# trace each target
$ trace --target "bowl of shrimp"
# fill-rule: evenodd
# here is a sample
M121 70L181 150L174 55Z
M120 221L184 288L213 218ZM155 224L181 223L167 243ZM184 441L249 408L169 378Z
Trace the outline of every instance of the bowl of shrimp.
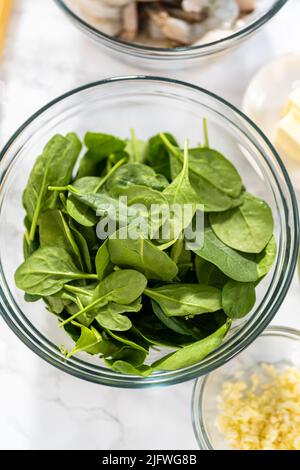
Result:
M188 65L188 63L195 63L195 59L201 59L211 57L223 52L235 46L263 27L285 4L289 0L132 0L55 0L75 25L86 34L100 45L105 46L111 51L128 60L138 58L140 66L151 66L162 68L163 60L167 59L168 68L174 64Z

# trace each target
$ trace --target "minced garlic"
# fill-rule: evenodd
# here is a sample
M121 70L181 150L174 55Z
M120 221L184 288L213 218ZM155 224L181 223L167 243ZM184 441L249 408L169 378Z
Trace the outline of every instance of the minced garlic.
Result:
M234 449L245 450L300 450L300 371L295 367L289 367L279 370L272 366L266 364L261 366L267 378L255 373L250 379L250 386L243 380L224 382L222 394L219 398L220 413L217 419L217 425L220 432L224 434L229 446Z

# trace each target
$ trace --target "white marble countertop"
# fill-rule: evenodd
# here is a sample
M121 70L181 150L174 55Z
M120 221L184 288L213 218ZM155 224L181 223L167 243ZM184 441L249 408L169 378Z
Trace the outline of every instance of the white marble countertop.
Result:
M57 370L35 355L10 331L4 321L0 318L0 416L1 430L0 449L197 449L191 424L190 405L193 383L187 383L171 387L146 390L122 390L86 383ZM106 55L72 26L51 0L16 0L7 38L5 54L0 67L0 80L4 85L4 98L0 116L0 142L1 146L14 130L38 108L56 96L76 86L110 76L145 73L140 69L120 62ZM278 16L261 32L234 51L210 65L164 74L195 83L214 91L239 106L244 92L253 74L267 61L277 55L297 49L300 43L300 31L298 22L300 15L300 0L291 0ZM300 293L297 278L273 323L299 327L299 307Z

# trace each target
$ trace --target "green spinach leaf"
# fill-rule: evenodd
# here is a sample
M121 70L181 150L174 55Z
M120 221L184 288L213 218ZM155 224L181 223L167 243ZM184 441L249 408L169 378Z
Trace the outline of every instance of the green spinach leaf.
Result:
M78 317L87 312L90 312L88 317L93 318L97 315L97 308L105 306L110 302L114 302L120 304L128 305L135 301L143 292L147 284L147 280L143 274L133 270L118 270L109 275L97 285L93 293L92 302L61 323L61 327Z
M184 284L167 284L163 286L155 288L146 288L143 293L158 303L166 316L170 317L177 316L183 316L185 317L197 315L208 312L214 312L222 308L221 297L221 291L211 286L206 286L195 284Z
M101 346L102 338L100 334L96 329L92 327L88 328L78 323L73 322L74 325L80 328L81 332L80 336L76 343L74 348L66 355L68 359L76 353L81 352L86 352L92 354L99 354L101 351Z
M193 250L197 255L217 266L225 275L234 280L242 282L255 282L259 277L256 264L254 260L250 259L245 255L225 245L215 234L209 225L206 225L204 232L204 243L202 248L200 249Z
M42 248L47 247L59 247L65 249L74 259L80 269L84 270L84 265L79 248L71 230L64 217L61 211L56 209L50 209L41 214L39 221L39 229L40 245Z
M17 270L15 274L15 280L17 287L23 290L29 294L44 296L50 296L61 290L65 284L73 280L88 279L97 279L96 275L81 272L74 263L68 252L61 247L44 247L37 250L28 258L24 262Z
M58 193L48 191L48 186L53 185L65 185L69 183L71 179L73 169L81 149L81 143L76 134L71 133L64 137L60 135L55 135L46 145L41 156L37 160L30 174L28 182L23 194L23 204L31 224L29 235L29 239L33 241L40 213L49 208L55 208L57 203Z
M129 363L125 361L118 360L118 361L113 362L111 365L112 370L127 375L134 375L146 377L152 374L152 370L151 366L143 365L136 367Z
M89 151L89 157L95 161L98 162L106 158L111 154L121 151L126 147L126 141L122 140L117 137L107 134L91 132L87 132L84 138L84 142Z
M162 175L157 173L150 167L144 164L140 163L126 163L114 173L115 174L108 179L106 186L108 190L113 196L117 196L121 194L124 189L129 187L133 185L144 186L158 191L162 191L164 189L168 186L168 182L166 178Z
M248 253L260 253L265 247L272 236L274 227L274 223L271 208L262 200L255 197L248 193L244 193L243 198L243 203L238 207L222 213L210 213L210 221L212 228L218 237L227 245L237 250Z
M210 285L214 286L218 288L222 288L229 278L215 265L207 261L199 256L195 256L195 266L197 278L200 284Z
M203 333L196 326L190 325L188 321L167 316L162 309L156 302L152 300L151 302L153 311L157 317L166 327L175 332L181 335L191 336L194 338L199 339L203 337Z
M135 240L130 238L124 239L118 238L120 235L120 231L116 233L116 238L110 238L108 242L108 249L112 263L121 267L131 267L141 272L149 279L155 279L165 281L172 281L177 274L178 270L176 265L165 252L161 251L150 241L141 237Z
M256 298L255 291L255 287L254 283L243 283L231 280L229 280L223 288L222 293L222 306L225 312L230 318L234 319L241 318L248 314L251 310L255 304Z
M192 366L196 364L202 360L221 345L222 341L228 330L229 326L230 325L226 324L222 326L215 332L209 336L199 341L195 342L176 351L153 363L152 366L153 370L168 370L170 371Z
M154 171L165 176L168 181L172 181L170 169L170 164L168 152L163 143L161 139L159 133L149 139L147 152L146 161ZM172 135L168 133L163 133L167 138L173 145L177 146L177 143L175 139Z
M109 274L113 271L113 265L111 262L108 247L108 239L106 239L99 248L96 255L95 262L96 270L98 278L100 281L102 280Z
M260 278L264 277L270 270L272 267L276 258L277 250L277 245L274 236L272 236L272 237L267 245L262 252L256 255L257 268L259 277Z
M131 137L127 142L126 145L125 150L129 156L129 161L134 162L144 162L146 158L148 144L149 143L142 140L137 139L135 132L132 128L130 131Z
M67 200L67 210L70 216L77 222L82 225L86 227L92 227L97 223L98 219L93 210L86 205L80 202L74 195L75 194L70 193ZM103 179L98 177L83 177L75 181L72 186L81 194L86 194L95 192L95 191Z

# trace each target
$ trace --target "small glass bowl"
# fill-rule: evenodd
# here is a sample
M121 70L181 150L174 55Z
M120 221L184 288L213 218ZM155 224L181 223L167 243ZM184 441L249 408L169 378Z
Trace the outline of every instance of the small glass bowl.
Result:
M230 450L222 434L218 429L216 423L216 419L219 412L217 399L221 392L224 382L236 379L235 374L241 371L248 377L257 372L257 366L265 363L276 367L293 366L300 368L300 331L280 326L272 326L267 328L255 342L240 354L224 366L204 377L197 380L194 386L192 402L192 418L195 435L200 449L205 450Z
M180 66L193 65L199 63L196 59L210 58L235 46L245 39L249 37L265 25L285 4L289 0L257 0L257 11L250 15L249 21L241 28L232 34L219 40L207 44L191 46L171 48L163 48L146 46L128 42L122 40L106 34L96 28L79 16L71 6L70 1L62 0L54 0L73 23L79 29L99 45L109 48L111 53L117 54L118 56L139 66L161 69L164 68L168 69Z
M112 386L137 388L158 385L174 384L198 377L222 365L250 344L270 322L280 306L288 290L295 268L299 243L298 210L294 192L284 167L275 150L258 128L244 115L231 105L215 95L194 85L164 78L143 77L120 77L89 84L69 92L46 105L21 126L6 145L0 155L0 311L4 319L21 340L46 361L67 372L83 379ZM64 331L57 326L57 318L47 312L42 302L26 303L22 292L14 284L14 271L23 260L22 245L24 212L21 201L30 171L37 157L50 137L57 133L77 132L82 138L86 131L96 131L128 137L130 128L134 128L137 136L143 139L162 131L168 131L174 134L182 144L188 136L192 146L204 138L200 134L201 122L203 117L207 118L210 144L229 157L239 170L248 189L268 202L273 211L275 220L275 236L278 247L277 257L271 272L258 286L256 306L247 317L236 322L221 347L198 364L188 368L169 372L159 371L146 378L119 374L105 367L99 358L82 353L67 360L57 347L63 343L69 349L72 345ZM153 351L149 361L159 359L164 353Z

